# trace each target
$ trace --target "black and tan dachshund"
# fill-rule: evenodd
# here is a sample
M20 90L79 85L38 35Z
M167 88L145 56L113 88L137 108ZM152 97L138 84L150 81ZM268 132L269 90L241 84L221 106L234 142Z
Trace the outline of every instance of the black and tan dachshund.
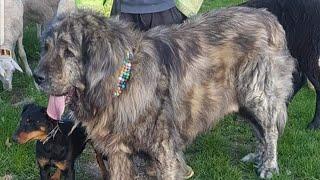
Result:
M50 179L58 179L62 176L66 179L75 179L75 175L74 164L76 160L80 155L86 146L87 140L85 131L82 127L78 126L68 135L75 123L70 120L65 120L62 122L57 122L49 117L46 112L46 108L33 104L29 104L24 107L21 116L21 120L20 125L13 136L14 141L20 144L23 144L32 140L37 140L36 145L36 157L38 165L40 169L40 174L41 180ZM102 155L96 152L97 160L102 172L103 179L107 179L107 171L102 159ZM55 173L50 177L50 168L56 167Z

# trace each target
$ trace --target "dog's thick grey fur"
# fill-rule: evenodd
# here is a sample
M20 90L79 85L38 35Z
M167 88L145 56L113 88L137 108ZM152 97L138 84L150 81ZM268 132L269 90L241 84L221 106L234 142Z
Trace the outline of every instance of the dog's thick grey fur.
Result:
M160 26L144 33L133 30L130 24L120 21L116 18L107 19L95 13L83 11L62 17L53 23L44 36L41 60L35 72L40 87L47 93L53 95L63 95L75 91L71 98L69 105L76 119L82 122L86 128L89 138L93 140L95 147L107 155L111 179L134 179L133 165L130 156L139 151L144 151L152 158L160 179L182 179L179 155L195 137L213 127L224 116L235 111L245 116L252 125L260 141L257 157L259 161L258 171L261 178L271 177L273 172L278 172L277 155L277 138L283 131L287 118L286 102L292 90L292 76L295 61L287 50L284 31L274 16L266 11L239 7L219 10L194 17L183 24L169 27ZM129 51L133 54L132 65L132 75L127 88L119 97L112 96L115 89L116 91L121 66Z

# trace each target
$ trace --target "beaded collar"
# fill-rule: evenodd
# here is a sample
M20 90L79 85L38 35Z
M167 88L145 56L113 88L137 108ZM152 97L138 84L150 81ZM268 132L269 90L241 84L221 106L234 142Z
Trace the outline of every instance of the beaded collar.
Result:
M118 83L116 91L114 92L114 96L117 97L119 97L123 91L124 90L127 88L127 83L129 80L131 76L131 65L132 65L130 61L133 59L133 54L129 52L128 52L126 57L125 58L122 66L121 69L120 75L118 79Z

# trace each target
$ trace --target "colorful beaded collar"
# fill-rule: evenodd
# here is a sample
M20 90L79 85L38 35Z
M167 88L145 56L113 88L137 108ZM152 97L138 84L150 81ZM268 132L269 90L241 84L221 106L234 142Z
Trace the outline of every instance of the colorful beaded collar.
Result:
M127 56L126 56L122 65L120 75L118 79L118 83L116 91L114 92L114 96L117 97L119 97L123 91L127 88L127 83L129 80L131 76L131 67L132 65L130 61L133 59L133 54L131 53L127 53Z

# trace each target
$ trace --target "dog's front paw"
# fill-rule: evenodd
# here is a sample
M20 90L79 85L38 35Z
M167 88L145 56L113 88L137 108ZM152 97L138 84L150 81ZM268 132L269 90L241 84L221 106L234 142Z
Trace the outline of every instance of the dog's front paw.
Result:
M261 179L271 179L274 174L279 174L279 170L278 165L276 162L269 162L264 163L258 170L258 173Z

